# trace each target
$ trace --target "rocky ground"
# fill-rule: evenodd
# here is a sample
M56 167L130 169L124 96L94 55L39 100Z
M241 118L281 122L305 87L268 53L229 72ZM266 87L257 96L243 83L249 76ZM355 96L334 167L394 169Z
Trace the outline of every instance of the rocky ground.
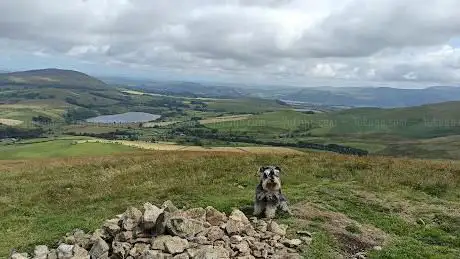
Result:
M41 259L99 259L107 258L132 259L136 258L151 259L163 259L167 258L186 259L190 258L203 259L238 258L244 259L259 258L302 258L301 254L304 247L311 242L311 234L307 232L298 232L296 239L287 239L286 234L287 225L278 224L272 220L265 220L254 218L248 219L242 211L236 209L228 216L212 207L183 210L178 209L169 200L159 207L145 202L143 211L133 207L128 208L125 213L106 221L101 228L91 233L86 233L81 230L75 230L67 235L58 242L56 248L50 248L44 245L36 246L33 255L12 251L10 258L15 259L24 259L28 258Z

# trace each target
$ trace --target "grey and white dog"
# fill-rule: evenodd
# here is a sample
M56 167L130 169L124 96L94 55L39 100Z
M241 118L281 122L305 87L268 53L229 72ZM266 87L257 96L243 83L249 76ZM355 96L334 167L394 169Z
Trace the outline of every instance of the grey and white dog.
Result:
M278 208L287 213L292 214L288 206L288 201L281 191L281 181L280 176L281 172L281 168L277 166L264 166L259 168L260 181L256 188L256 191L254 207L254 215L259 216L264 212L265 217L270 219L275 217Z

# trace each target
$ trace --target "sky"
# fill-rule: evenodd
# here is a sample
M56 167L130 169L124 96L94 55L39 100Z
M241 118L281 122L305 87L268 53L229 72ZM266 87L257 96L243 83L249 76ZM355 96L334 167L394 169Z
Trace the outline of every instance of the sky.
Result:
M188 80L211 80L236 83L255 84L289 84L303 86L329 85L334 86L389 86L406 88L439 85L460 85L460 0L269 0L12 0L0 0L0 70L23 70L53 67L78 70L94 75L126 76L159 79Z

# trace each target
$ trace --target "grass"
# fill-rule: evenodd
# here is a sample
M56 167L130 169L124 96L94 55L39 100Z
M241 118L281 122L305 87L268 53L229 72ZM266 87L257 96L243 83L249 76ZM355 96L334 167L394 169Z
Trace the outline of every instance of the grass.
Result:
M44 116L51 118L56 121L62 121L62 116L64 113L64 109L57 107L50 107L45 105L29 104L21 104L7 105L3 104L5 105L0 105L0 119L6 119L16 121L21 121L21 124L17 124L19 125L24 124L24 126L30 126L32 122L32 118L39 115Z
M235 147L225 146L211 146L207 147L197 146L191 146L179 145L175 143L167 142L169 143L151 143L143 141L112 140L98 139L91 139L87 140L76 141L80 144L95 143L120 144L120 145L132 147L149 150L156 150L183 151L190 151L213 152L225 152L248 153L253 153L260 154L264 153L285 154L291 154L300 153L302 152L293 149L287 148L259 146L239 146Z
M290 226L290 234L299 229L313 231L313 241L306 253L305 258L332 258L338 255L348 255L360 248L369 248L369 239L378 241L384 250L372 252L370 258L457 258L460 251L460 166L459 162L398 159L374 157L350 157L326 153L291 154L283 155L234 153L159 151L138 151L133 153L115 154L107 156L92 156L12 161L0 162L0 229L0 257L6 256L12 247L30 251L34 245L43 243L51 245L64 234L74 228L93 230L101 225L104 220L122 212L129 205L140 206L146 201L158 204L169 198L179 206L205 206L210 205L227 212L236 207L251 205L254 185L259 181L255 173L260 164L279 164L284 171L284 190L291 202L296 217L278 219ZM424 225L416 223L420 217L424 219Z
M224 99L208 101L205 101L209 109L218 111L219 112L226 112L240 114L256 113L288 109L288 107L278 104L272 100L257 99Z
M69 157L74 156L89 156L94 155L94 156L111 154L119 152L127 152L137 150L127 146L112 144L92 143L78 144L74 144L75 140L52 140L39 143L28 143L5 145L0 145L0 160L22 159L35 158Z
M244 120L248 119L251 115L249 114L245 114L247 115L233 115L229 116L213 117L200 120L199 119L200 124L211 124L224 122L231 121L237 121Z

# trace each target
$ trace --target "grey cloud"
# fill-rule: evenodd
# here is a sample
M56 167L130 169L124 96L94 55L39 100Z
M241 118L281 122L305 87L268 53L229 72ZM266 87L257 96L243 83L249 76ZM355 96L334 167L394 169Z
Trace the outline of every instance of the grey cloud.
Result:
M314 2L298 0L157 0L71 0L67 1L57 0L5 0L0 2L0 43L9 42L7 48L32 53L37 50L55 55L70 55L84 60L105 63L117 63L154 68L159 67L193 71L201 69L231 74L265 74L269 78L320 78L389 81L452 82L459 79L460 58L455 47L444 53L439 53L451 39L460 36L460 2L456 0L344 0L338 5L338 1L328 0Z

